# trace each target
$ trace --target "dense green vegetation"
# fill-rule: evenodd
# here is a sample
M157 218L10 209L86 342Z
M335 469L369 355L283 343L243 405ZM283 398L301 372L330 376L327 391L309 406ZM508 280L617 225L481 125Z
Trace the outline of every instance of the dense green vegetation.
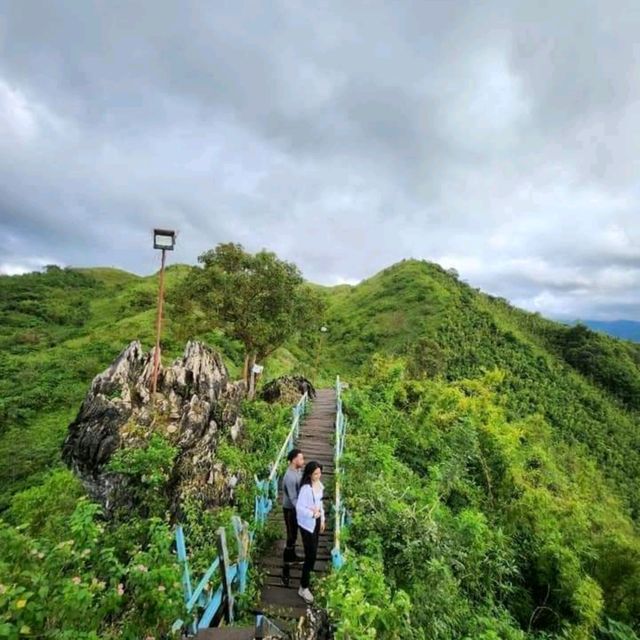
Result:
M99 506L89 501L73 475L65 469L57 468L43 475L41 483L16 494L0 520L0 637L63 638L89 640L124 638L134 640L144 637L168 637L172 623L179 617L185 617L180 569L173 551L173 524L170 520L166 486L176 449L158 433L149 433L145 446L119 452L110 462L111 469L132 476L138 512L128 510L105 521ZM203 513L197 504L183 504L183 524L189 544L190 565L195 577L201 575L217 553L213 533L220 526L227 526L229 539L233 539L230 517L234 512L249 520L254 505L247 488L253 485L251 475L241 487L235 509L221 508ZM265 455L273 457L289 426L289 409L255 403L246 413L247 423L242 440L231 456L228 443L221 451L221 458L232 466L240 459L242 466L238 471L247 475L247 468L262 473L258 460ZM239 601L241 615L253 592Z
M472 380L412 380L407 376L404 362L378 357L346 399L350 420L346 461L346 497L352 516L348 546L351 552L347 568L331 578L326 597L342 638L390 637L397 638L508 638L549 637L584 638L600 637L634 638L632 629L640 619L640 537L598 469L578 448L559 440L551 427L539 413L520 420L510 419L500 398L506 377L499 369Z
M640 416L638 408L640 377L639 345L618 341L579 326L567 327L514 308L459 281L456 274L429 263L407 260L352 288L344 288L332 297L328 315L331 331L329 363L350 376L355 390L346 400L353 424L347 439L348 501L354 520L351 530L352 565L328 585L328 603L340 625L340 637L411 637L440 638L522 638L526 637L633 638L640 618L640 541L637 521L640 514ZM375 354L402 359L386 361Z
M507 373L498 393L510 418L519 419L538 413L545 417L557 436L566 442L582 444L585 454L595 459L605 475L615 483L620 496L636 518L640 515L640 414L637 409L640 386L640 345L618 341L580 326L571 328L513 308L504 301L479 293L437 265L418 261L404 261L353 288L343 289L332 298L328 315L331 331L327 364L335 370L354 374L375 353L403 355L407 359L410 372L416 377L440 375L449 382L480 375L497 367Z
M99 506L87 500L77 479L61 464L60 449L68 425L75 415L93 377L105 368L130 340L141 339L147 348L153 343L157 279L139 277L111 269L74 270L51 267L42 273L0 278L1 351L0 368L0 638L67 638L75 640L165 637L173 621L184 613L179 569L172 549L173 525L169 520L165 486L176 449L158 433L149 433L144 447L121 452L110 461L112 470L131 475L137 493L135 502L144 506L144 512L116 514L115 520L104 520ZM244 411L248 423L238 444L222 443L219 457L245 480L238 486L236 512L248 519L252 513L253 473L263 473L264 455L273 458L289 426L290 410L255 402ZM196 503L182 506L193 572L201 573L215 555L215 529L230 522L230 508L202 513ZM209 330L202 337L222 351L231 370L237 375L242 355L241 345L218 332ZM184 346L181 323L174 322L170 311L162 346L165 360L180 355ZM189 269L178 266L167 270L168 294ZM278 353L270 367L275 373L287 362Z
M351 422L347 440L347 498L352 518L347 567L329 580L324 591L341 638L572 638L633 639L640 619L640 345L613 339L580 326L568 327L514 308L461 282L455 273L426 262L411 260L397 264L356 286L312 287L328 306L325 315L266 359L265 379L294 370L326 385L338 372L352 383L345 405ZM180 594L162 488L173 447L151 433L146 448L112 465L135 476L142 500L152 512L107 523L60 461L60 445L91 380L134 338L152 346L157 281L110 269L73 270L50 267L44 273L0 279L0 637L55 637L92 638L160 636L180 611ZM197 336L221 351L233 375L242 377L244 344L187 312L173 292L191 268L176 265L167 271L168 305L162 357L168 360L181 354L186 340ZM219 459L247 480L260 471L284 433L287 415L257 403L246 406L250 424L240 443L222 442ZM213 552L211 530L229 521L229 510L202 514L195 505L185 505L185 518L198 569L205 567ZM252 483L239 484L237 509L247 516L252 508Z

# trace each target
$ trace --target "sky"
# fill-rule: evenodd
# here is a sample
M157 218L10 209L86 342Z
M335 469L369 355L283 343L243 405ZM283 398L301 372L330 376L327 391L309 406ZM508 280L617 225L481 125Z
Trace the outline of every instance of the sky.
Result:
M240 1L0 0L0 273L17 274L53 263L74 266L112 266L147 275L160 266L150 235L155 226L179 231L173 262L195 264L199 254L221 242L239 242L252 252L266 248L297 264L307 279L324 284L357 282L404 258L426 259L457 270L466 282L520 306L555 318L640 319L640 2L634 0L403 1L244 2Z

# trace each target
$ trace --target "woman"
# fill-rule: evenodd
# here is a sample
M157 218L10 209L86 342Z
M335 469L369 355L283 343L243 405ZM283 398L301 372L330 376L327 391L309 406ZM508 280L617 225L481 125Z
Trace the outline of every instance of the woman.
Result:
M322 502L324 488L320 480L322 473L322 466L316 461L311 461L306 464L301 481L296 507L297 522L302 536L305 555L300 585L298 593L302 599L309 604L313 602L314 598L309 589L310 575L316 560L319 536L325 529L325 516Z

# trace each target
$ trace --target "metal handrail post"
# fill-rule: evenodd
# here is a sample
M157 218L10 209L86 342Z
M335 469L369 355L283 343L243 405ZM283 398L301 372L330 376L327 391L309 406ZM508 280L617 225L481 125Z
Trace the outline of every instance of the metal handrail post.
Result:
M340 462L343 448L344 430L344 417L342 412L341 387L340 377L336 376L336 405L334 461L335 485L335 498L334 515L335 519L334 536L334 546L331 552L332 558L332 564L335 570L343 566L344 562L341 552L341 530L343 522L343 510L341 497L340 476L341 475Z

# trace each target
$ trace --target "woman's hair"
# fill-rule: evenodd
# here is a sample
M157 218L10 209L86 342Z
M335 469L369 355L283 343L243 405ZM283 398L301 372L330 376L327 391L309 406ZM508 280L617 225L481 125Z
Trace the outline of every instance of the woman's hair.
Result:
M305 466L300 486L307 484L311 485L311 477L314 471L319 468L322 472L322 466L318 461L313 460L308 462Z

